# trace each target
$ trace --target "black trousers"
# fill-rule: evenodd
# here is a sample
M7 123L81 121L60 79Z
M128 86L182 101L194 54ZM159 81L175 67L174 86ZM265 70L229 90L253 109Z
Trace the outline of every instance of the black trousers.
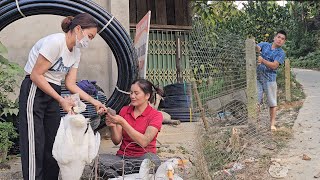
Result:
M60 119L59 103L41 90L32 82L29 76L26 76L22 83L19 98L19 124L20 146L23 176L24 180L57 180L59 173L59 167L52 155L52 149L55 138L60 123ZM61 94L61 87L54 84L50 84L54 90Z

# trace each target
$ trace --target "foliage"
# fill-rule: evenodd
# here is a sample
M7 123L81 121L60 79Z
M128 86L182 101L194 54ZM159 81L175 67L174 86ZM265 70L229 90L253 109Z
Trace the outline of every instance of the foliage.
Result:
M255 2L253 1L249 1L248 4L244 4L244 12L246 15L244 27L244 32L247 36L251 37L255 37L257 42L266 41L272 41L276 31L281 29L286 30L289 18L290 18L288 9L279 5L273 1L259 1Z
M291 58L291 63L293 67L305 68L312 69L320 69L320 51L314 51L316 52L312 52L305 56L298 58Z
M239 10L235 6L234 1L193 1L193 8L195 16L201 19L208 26L214 30L211 34L217 36L217 32L226 32L235 33L244 37L254 37L257 42L267 41L271 43L276 32L281 29L286 30L288 37L287 42L283 48L286 50L288 56L298 58L316 50L318 47L320 24L320 14L318 10L320 6L320 2L316 1L287 1L287 5L283 6L278 5L275 1L248 1L248 3L244 3L243 9Z
M196 16L200 17L205 23L207 25L210 27L215 27L219 26L219 24L225 21L227 21L240 13L237 9L233 1L211 1L206 0L202 1L193 1L192 5L195 15Z
M296 80L296 76L295 75L291 70L290 75L291 81L290 79L291 85L291 102L298 101L305 98L305 95L302 89L302 85ZM282 65L278 68L277 74L277 78L278 94L278 98L280 102L285 101L285 67L286 66ZM291 60L290 62L292 62ZM291 64L292 66L292 63Z
M207 101L213 99L217 97L221 94L224 89L224 83L223 79L218 79L215 81L211 83L209 83L209 80L205 80L198 81L197 88L198 86L198 91L201 101L202 104L205 104L206 102ZM196 101L194 101L194 107L197 107Z
M316 22L317 16L319 15L318 8L320 6L320 2L312 1L311 2L307 1L302 2L298 1L288 2L289 9L291 18L289 26L290 31L289 32L289 39L291 39L287 42L288 52L288 56L296 58L307 55L308 53L313 52L317 49L318 45L317 41L317 30L313 24L320 24Z
M10 122L0 122L0 153L4 153L6 154L8 150L13 144L13 143L10 139L16 138L18 136L14 127L12 123ZM3 162L3 159L0 159L0 164L2 160Z
M272 36L277 30L281 29L285 29L289 23L290 18L289 9L286 7L279 6L276 2L272 1L248 1L248 4L243 4L244 6L243 10L238 10L235 5L233 1L212 1L210 4L206 1L195 1L193 6L195 14L201 17L201 19L217 31L223 32L223 31L227 30L233 33L240 34L246 37L255 37L258 42L263 41L268 41L272 40L273 36Z
M10 148L13 144L10 140L10 139L18 137L15 129L12 123L10 122L0 122L0 149L2 150Z
M8 52L5 46L0 42L0 85L1 83L0 90L0 151L1 157L0 161L4 160L6 156L7 152L13 144L12 140L13 141L17 141L17 133L14 125L17 125L17 121L16 121L18 113L18 103L8 97L15 92L15 88L18 86L18 82L20 78L23 74L23 70L18 64L10 62L6 57Z
M203 138L205 140L202 145L203 145L204 155L206 159L211 160L209 161L208 162L208 168L210 172L216 172L222 169L220 168L225 165L229 162L233 162L237 160L240 153L239 151L234 150L230 151L226 150L228 145L229 140L231 137L231 128L224 131L219 131L215 129L211 129L209 130L214 132L206 133Z
M234 1L209 1L207 0L203 1L199 1L195 0L192 4L194 15L193 17L197 20L201 20L203 25L210 29L211 30L204 34L203 40L208 41L212 41L208 43L213 43L222 35L218 33L220 32L225 33L224 30L228 30L228 32L233 32L237 31L234 29L240 29L236 25L232 26L228 26L224 24L227 22L236 22L233 24L239 23L237 17L241 17L242 12L238 10L236 6L233 2ZM194 24L193 24L193 26L198 26ZM195 22L197 21L192 21ZM233 23L228 23L231 24Z
M9 62L9 60L5 58L8 52L4 45L0 42L0 85L1 83L0 90L0 116L2 120L4 119L6 120L8 116L17 115L18 113L18 107L17 102L13 101L8 98L9 93L14 93L15 88L18 86L18 82L19 78L18 77L23 75L23 70L19 65L15 63Z

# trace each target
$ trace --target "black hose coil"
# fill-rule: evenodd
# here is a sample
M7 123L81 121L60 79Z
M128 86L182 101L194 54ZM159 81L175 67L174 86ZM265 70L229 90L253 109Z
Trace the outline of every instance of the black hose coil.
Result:
M118 74L117 87L122 90L127 91L130 89L131 84L137 75L136 57L131 38L130 37L118 21L114 18L107 28L102 31L100 35L110 47L116 59L118 70ZM91 0L19 0L19 6L21 11L25 16L29 16L43 14L48 14L66 16L74 16L80 13L86 12L93 16L96 20L100 28L103 28L112 17L111 15L100 6ZM19 19L23 18L18 9L14 0L0 0L0 31L10 24ZM118 112L125 105L129 103L129 96L115 90L106 103L106 106L110 107ZM100 122L102 126L104 123Z

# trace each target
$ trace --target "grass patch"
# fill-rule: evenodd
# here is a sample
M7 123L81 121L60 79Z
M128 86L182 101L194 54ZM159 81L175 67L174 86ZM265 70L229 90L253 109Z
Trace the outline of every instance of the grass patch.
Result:
M278 131L273 132L273 139L275 143L276 141L277 149L279 150L285 147L286 147L288 140L292 138L293 136L293 132L291 128L282 127L277 130Z
M293 109L296 113L297 112L301 109L302 105L303 104L296 106L293 107Z
M182 146L178 146L177 149L180 150L181 153L184 154L189 154L188 150L184 147Z
M235 148L230 148L231 128L224 131L220 131L220 132L215 131L214 133L208 131L204 136L203 139L203 144L202 142L204 153L203 151L204 156L208 161L208 170L211 172L215 172L220 170L228 163L233 162L237 160L240 154L240 152Z

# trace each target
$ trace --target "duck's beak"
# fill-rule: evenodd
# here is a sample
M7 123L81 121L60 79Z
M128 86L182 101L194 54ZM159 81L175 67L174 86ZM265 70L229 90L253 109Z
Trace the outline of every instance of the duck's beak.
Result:
M169 180L173 180L173 171L172 170L168 170L167 173L168 178Z
M178 160L178 166L180 166L180 167L185 165L188 161L189 160L180 160L182 159Z

